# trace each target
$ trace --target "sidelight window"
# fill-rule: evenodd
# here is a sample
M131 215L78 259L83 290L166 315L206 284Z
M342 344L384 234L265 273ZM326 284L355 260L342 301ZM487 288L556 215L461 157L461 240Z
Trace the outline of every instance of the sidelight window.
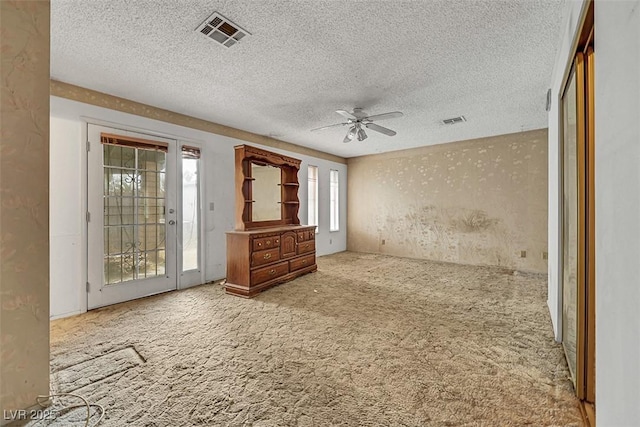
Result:
M339 231L339 176L337 170L330 170L330 231Z

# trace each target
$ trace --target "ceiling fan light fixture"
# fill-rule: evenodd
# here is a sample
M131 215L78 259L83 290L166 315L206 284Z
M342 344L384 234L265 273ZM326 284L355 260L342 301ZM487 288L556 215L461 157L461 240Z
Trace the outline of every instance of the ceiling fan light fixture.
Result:
M352 141L355 136L357 132L356 126L352 126L349 130L343 141L345 143Z
M362 141L366 139L367 137L366 133L365 132L362 128L358 128L357 135L357 137L358 141Z
M349 136L350 140L354 138L357 132L357 130L356 126L352 126L349 131Z

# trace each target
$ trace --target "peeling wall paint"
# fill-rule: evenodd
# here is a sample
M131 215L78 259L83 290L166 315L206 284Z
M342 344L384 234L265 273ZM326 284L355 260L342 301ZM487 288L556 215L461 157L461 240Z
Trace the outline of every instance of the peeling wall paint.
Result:
M547 273L547 129L451 143L349 159L348 250L378 253L468 264L496 265L521 270Z

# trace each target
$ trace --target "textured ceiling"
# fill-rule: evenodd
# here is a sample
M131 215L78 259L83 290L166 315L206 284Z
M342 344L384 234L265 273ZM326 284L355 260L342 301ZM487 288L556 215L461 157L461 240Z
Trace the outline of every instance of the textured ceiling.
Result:
M52 0L51 25L51 74L54 79L346 157L362 155L546 127L545 99L559 38L563 1L525 0L364 1L184 0L132 0L86 1ZM341 143L347 129L340 127L312 133L310 129L342 121L335 109L351 110L357 106L372 114L402 110L404 117L377 123L397 131L395 138L368 131L369 138L361 142ZM228 50L193 30L215 10L253 34ZM442 119L464 115L468 122L451 126L439 124Z

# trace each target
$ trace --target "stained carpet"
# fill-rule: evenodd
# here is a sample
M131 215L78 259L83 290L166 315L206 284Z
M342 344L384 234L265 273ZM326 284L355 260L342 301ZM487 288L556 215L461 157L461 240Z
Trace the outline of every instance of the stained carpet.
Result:
M318 258L319 271L269 290L250 300L226 295L220 285L210 284L121 304L51 322L51 366L53 390L71 390L106 408L105 426L520 426L581 426L578 403L573 394L561 346L554 342L546 302L546 277L516 273L501 268L458 265L367 254L346 252ZM38 425L83 425L84 409L62 412L56 421ZM55 406L79 402L62 399Z

